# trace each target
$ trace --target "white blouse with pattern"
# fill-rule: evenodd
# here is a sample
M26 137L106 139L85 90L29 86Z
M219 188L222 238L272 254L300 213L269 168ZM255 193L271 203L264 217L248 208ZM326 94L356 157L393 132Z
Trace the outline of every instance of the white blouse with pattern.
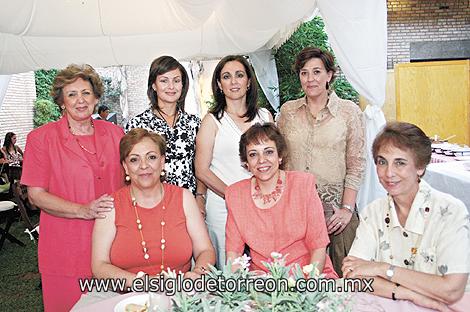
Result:
M360 214L360 224L357 230L355 240L348 255L367 260L385 262L397 266L431 274L442 275L454 273L470 273L470 219L469 212L461 201L448 194L435 190L424 181L420 181L418 192L414 200L404 227L400 225L393 200L390 196L376 200L367 206ZM470 292L470 277L466 286L466 292ZM415 256L412 256L411 248L417 248ZM389 218L388 227L385 219Z

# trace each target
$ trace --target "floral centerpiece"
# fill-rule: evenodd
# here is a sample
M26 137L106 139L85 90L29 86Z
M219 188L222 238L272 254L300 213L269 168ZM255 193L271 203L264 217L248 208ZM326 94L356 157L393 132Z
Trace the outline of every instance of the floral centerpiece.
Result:
M269 261L263 263L269 272L264 273L249 271L250 258L245 255L228 264L219 270L211 266L206 278L221 281L229 282L237 287L228 290L228 282L226 290L218 288L214 291L207 290L200 292L179 292L172 296L172 311L182 312L191 311L213 312L238 311L273 311L350 311L350 295L318 287L323 277L314 265L310 264L301 268L298 264L286 265L286 256L273 252ZM303 289L308 283L319 289ZM240 268L232 270L235 265Z

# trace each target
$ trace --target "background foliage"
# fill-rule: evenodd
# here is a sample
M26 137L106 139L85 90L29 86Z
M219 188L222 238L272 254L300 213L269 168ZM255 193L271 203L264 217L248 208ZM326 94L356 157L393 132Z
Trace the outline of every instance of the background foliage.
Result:
M55 103L48 99L42 99L40 98L35 101L34 106L34 115L33 119L34 127L36 128L48 123L49 122L54 121L59 119L61 115L59 108Z
M39 99L44 99L51 100L52 102L52 97L50 95L51 89L53 82L54 79L58 72L55 68L50 70L41 70L35 71L36 94L38 100Z
M295 61L297 54L304 48L310 46L315 46L328 51L334 54L328 42L328 37L324 30L324 22L320 17L316 17L310 21L303 23L293 34L275 53L275 57L279 80L279 89L281 105L287 101L295 99L304 96L299 80L292 67ZM358 94L346 79L343 74L339 71L333 84L333 88L340 98L352 100L357 103L359 103Z
M35 128L43 125L49 122L54 121L59 119L61 115L60 112L59 107L54 103L50 94L53 81L58 72L55 68L50 70L39 70L35 72L36 94L37 98L34 104L34 113L33 122Z

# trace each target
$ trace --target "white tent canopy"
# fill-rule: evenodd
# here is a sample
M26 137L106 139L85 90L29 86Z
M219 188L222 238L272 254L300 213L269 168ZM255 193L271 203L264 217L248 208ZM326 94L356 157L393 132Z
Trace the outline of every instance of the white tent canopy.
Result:
M115 0L19 0L15 1L0 0L0 74L16 73L42 68L63 68L72 61L90 63L97 67L101 67L118 64L131 65L149 64L157 55L169 54L181 60L216 58L228 54L248 53L264 47L270 48L286 39L293 29L303 20L312 15L316 6L315 1L243 0L141 0L137 1Z
M142 0L135 1L113 0L0 0L0 74L10 74L45 68L62 68L71 63L89 63L96 67L115 65L147 65L157 56L167 54L181 60L200 60L218 58L228 54L253 54L254 68L265 68L265 64L272 64L266 51L283 43L300 23L319 11L325 21L326 29L340 66L348 79L357 90L369 100L371 106L366 109L368 140L368 145L384 122L383 114L380 109L385 99L386 57L386 2L374 0L349 1L345 0ZM359 202L361 207L380 193L373 172L373 165L369 163L368 172ZM264 76L276 82L266 71Z

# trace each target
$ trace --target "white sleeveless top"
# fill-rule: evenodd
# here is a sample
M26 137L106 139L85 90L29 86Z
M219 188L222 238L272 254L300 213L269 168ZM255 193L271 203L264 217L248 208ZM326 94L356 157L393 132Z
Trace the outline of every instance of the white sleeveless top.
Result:
M214 174L222 180L225 184L230 185L243 179L251 177L251 173L242 166L239 155L239 143L242 132L228 114L225 113L219 122L212 114L210 114L216 123L218 128L213 149L213 155L210 167ZM269 111L264 108L260 108L256 117L251 121L251 125L258 123L262 123L269 122Z

